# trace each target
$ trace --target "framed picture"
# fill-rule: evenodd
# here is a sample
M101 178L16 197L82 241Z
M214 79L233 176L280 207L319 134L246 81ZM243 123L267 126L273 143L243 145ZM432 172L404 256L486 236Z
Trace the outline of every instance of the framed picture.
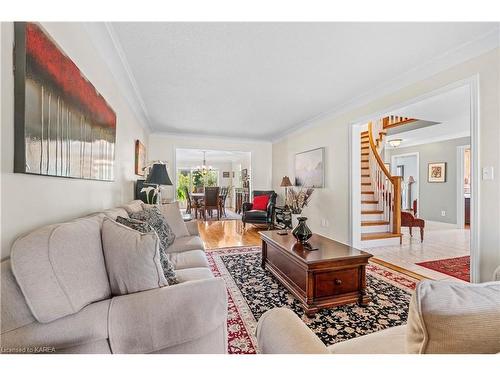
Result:
M50 35L38 23L24 22L15 22L14 27L15 48L14 53L14 105L15 109L14 122L15 127L14 144L14 172L39 175L108 181L114 181L114 169L116 134L116 114L104 98Z
M319 148L295 154L295 186L301 186L317 188L324 188L324 147Z
M230 178L230 172L228 171L223 171L222 175L223 173L223 176L221 177L226 178Z
M242 169L241 172L241 176L242 180L246 180L248 177L248 170L246 169Z
M135 145L135 174L137 175L144 176L145 171L144 170L144 169L146 165L146 151L145 146L139 141L141 140L136 140Z
M446 163L444 162L438 162L436 163L429 163L428 166L428 182L435 183L442 183L446 182Z

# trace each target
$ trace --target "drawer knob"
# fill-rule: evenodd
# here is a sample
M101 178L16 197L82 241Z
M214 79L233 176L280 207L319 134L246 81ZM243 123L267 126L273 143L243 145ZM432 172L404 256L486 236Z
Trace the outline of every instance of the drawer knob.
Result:
M334 281L336 285L341 285L342 284L342 280L338 279L334 279L336 280Z

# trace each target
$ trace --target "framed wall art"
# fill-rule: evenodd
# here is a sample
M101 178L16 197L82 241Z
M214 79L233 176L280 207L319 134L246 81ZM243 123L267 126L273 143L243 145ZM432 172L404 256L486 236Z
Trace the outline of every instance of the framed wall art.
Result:
M317 188L324 188L324 147L319 148L295 154L295 186L301 186Z
M442 183L446 182L446 162L438 162L434 163L429 163L428 166L428 182L433 183Z
M116 133L116 114L102 96L71 59L39 24L27 22L15 22L14 75L15 115L15 141L14 172L21 173L61 177L110 181L114 181L114 168Z
M144 145L139 141L141 140L136 140L135 145L135 174L137 175L144 176L145 171L143 170L145 169L147 160L146 155L146 149Z

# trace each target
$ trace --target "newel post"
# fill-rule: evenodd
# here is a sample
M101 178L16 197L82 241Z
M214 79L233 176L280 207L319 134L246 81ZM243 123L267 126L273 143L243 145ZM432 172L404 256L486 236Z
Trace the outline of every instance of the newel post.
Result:
M401 185L402 179L401 181L401 176L392 176L392 181L394 189L394 201L393 224L393 234L401 234Z

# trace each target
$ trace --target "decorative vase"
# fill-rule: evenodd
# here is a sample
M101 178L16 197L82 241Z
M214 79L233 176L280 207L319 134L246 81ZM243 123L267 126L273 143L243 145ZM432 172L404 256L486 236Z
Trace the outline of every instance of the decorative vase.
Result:
M307 217L299 217L297 218L298 222L298 225L293 229L292 234L297 240L299 242L303 244L307 243L307 242L312 235L312 232L306 224Z

